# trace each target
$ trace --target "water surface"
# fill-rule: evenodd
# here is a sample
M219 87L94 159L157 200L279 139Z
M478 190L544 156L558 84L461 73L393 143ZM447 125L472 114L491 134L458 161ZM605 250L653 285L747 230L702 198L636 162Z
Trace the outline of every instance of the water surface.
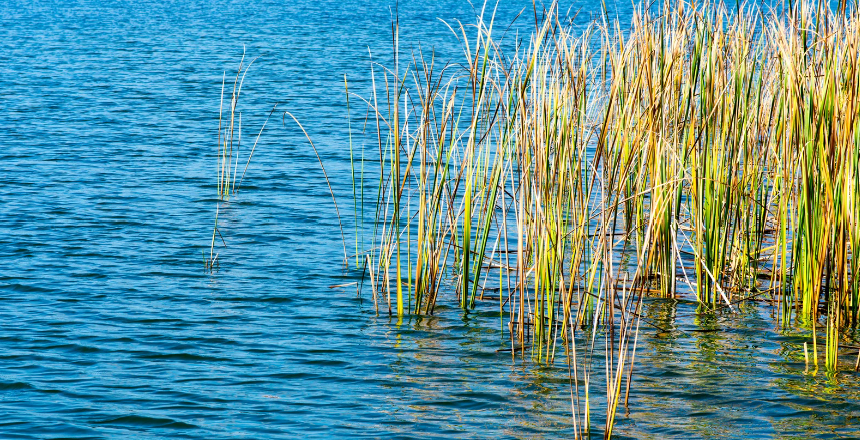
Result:
M0 4L0 80L3 104L0 165L0 438L171 438L563 438L571 436L567 371L562 367L542 367L496 350L505 346L492 305L482 305L484 312L464 316L451 300L434 317L397 322L375 314L367 298L358 299L353 289L329 287L357 280L339 264L343 252L335 213L315 157L300 131L276 115L264 133L241 192L219 214L228 248L221 250L221 267L211 275L203 270L201 251L208 246L214 219L216 125L222 73L234 70L244 48L250 57L260 56L246 79L242 104L245 127L258 127L275 102L303 121L330 170L335 192L345 200L350 191L342 75L358 90L369 87L369 55L389 60L392 5L371 1L138 2L11 2ZM750 305L737 314L698 318L691 303L653 300L646 306L647 317L670 332L643 326L629 408L618 417L617 434L631 438L860 438L860 384L856 373L845 372L834 378L803 376L802 332L778 333L766 306ZM405 2L398 5L404 45L436 48L442 58L460 48L443 21L472 21L476 12L467 2ZM498 5L500 21L509 20L532 3L513 1ZM564 6L591 14L600 3L569 3Z

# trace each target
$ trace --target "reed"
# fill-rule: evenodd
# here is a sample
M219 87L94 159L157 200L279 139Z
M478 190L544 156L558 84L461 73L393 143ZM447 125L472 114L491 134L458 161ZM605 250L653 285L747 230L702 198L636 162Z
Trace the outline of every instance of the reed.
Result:
M206 270L211 271L219 264L218 255L215 251L216 235L220 237L222 243L226 249L226 243L218 226L218 216L222 203L228 202L231 196L239 191L261 136L270 118L277 108L276 103L265 120L255 138L242 171L241 175L238 174L242 134L242 114L239 108L239 100L246 75L256 58L246 65L244 51L233 81L228 107L224 108L224 96L226 84L226 70L222 77L222 84L219 108L218 133L217 168L217 193L218 201L216 205L215 224L213 228L209 257L204 254L204 266Z
M845 3L835 12L824 3L797 2L764 11L752 6L707 2L668 2L657 8L638 7L628 30L604 17L578 29L564 25L555 5L535 13L537 24L527 43L511 44L496 34L492 12L482 13L473 26L449 26L463 46L463 59L439 69L435 58L417 51L405 62L400 53L398 29L393 25L394 66L372 65L372 95L360 98L369 108L378 148L379 173L371 244L356 238L371 278L374 304L387 302L389 315L432 314L441 295L450 294L464 311L497 306L512 352L541 363L553 363L561 348L571 369L574 422L577 438L590 436L595 365L602 365L606 392L604 436L610 436L618 404L629 391L642 295L696 297L703 314L732 309L737 302L762 297L770 299L783 326L798 324L811 330L814 363L818 363L818 325L825 327L825 367L832 372L838 369L838 340L860 320L860 109L860 13Z

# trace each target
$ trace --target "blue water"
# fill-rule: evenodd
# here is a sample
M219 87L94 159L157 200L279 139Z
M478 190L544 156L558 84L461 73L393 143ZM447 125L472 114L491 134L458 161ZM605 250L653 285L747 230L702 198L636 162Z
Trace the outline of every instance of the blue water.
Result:
M259 56L247 77L242 99L245 136L258 129L275 102L301 119L319 149L343 205L350 195L343 74L358 91L369 85L369 49L378 60L388 60L393 3L319 0L232 2L12 2L0 4L0 408L0 438L50 439L389 438L570 438L569 384L565 366L544 367L497 350L506 346L492 307L464 317L453 302L441 301L436 317L397 322L375 314L367 296L358 299L353 288L329 287L358 280L355 272L344 272L337 219L316 159L300 130L276 113L262 136L240 193L219 212L219 223L226 242L214 273L204 271L202 250L208 249L214 218L216 128L222 73L234 71L244 49L250 58ZM645 315L670 332L642 326L629 405L619 411L616 433L623 438L860 438L860 379L851 370L856 349L844 349L845 370L835 378L803 375L802 332L777 333L767 305L748 305L741 313L697 318L692 303L650 300ZM476 11L464 1L406 2L398 5L403 45L437 49L441 57L460 48L442 20L472 22ZM532 3L514 0L499 5L499 20L509 20ZM564 6L593 13L599 3L573 3Z

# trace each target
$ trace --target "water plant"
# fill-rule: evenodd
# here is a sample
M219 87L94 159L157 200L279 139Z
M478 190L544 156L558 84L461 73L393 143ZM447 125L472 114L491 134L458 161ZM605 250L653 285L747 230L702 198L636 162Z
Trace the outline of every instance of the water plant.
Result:
M218 132L217 169L217 193L218 201L216 205L215 223L213 229L209 256L204 255L204 266L206 270L212 271L218 263L218 256L215 252L216 235L220 237L225 248L226 242L218 227L218 216L222 203L228 202L231 196L237 193L241 186L261 136L271 116L277 110L277 103L273 107L255 138L241 174L238 175L242 133L242 113L238 108L241 92L245 77L249 69L256 59L245 65L245 56L244 50L234 79L228 107L225 116L224 95L226 83L226 70L223 75L219 108ZM239 179L237 184L237 175Z
M841 4L835 12L825 3L784 3L766 11L750 4L666 2L657 6L638 5L627 30L605 14L584 26L569 25L555 6L535 11L536 23L527 43L507 41L495 31L493 13L483 11L474 25L449 26L464 48L461 62L437 68L438 60L419 51L402 63L397 25L393 25L393 66L372 65L372 93L365 98L378 146L378 181L371 243L355 235L370 279L374 304L387 304L391 315L432 314L441 295L450 294L464 311L496 306L512 351L540 363L554 363L561 347L571 369L574 424L578 438L590 435L595 364L604 370L606 421L603 434L610 436L622 389L629 390L643 295L670 297L689 295L699 301L701 313L721 313L744 301L767 298L784 326L799 325L810 330L813 362L818 363L818 328L825 328L825 367L832 373L838 369L839 338L860 319L860 176L858 108L860 104L860 16L855 5Z

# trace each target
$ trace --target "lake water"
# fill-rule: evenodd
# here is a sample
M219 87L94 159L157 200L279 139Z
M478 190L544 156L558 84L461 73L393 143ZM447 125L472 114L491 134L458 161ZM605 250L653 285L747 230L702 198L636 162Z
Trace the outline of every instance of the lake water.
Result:
M464 317L453 300L441 300L436 317L397 322L378 315L350 289L329 286L357 281L355 272L344 272L337 219L315 157L300 131L276 114L262 136L241 192L220 213L219 222L228 248L220 248L220 268L211 274L204 271L202 251L208 247L214 221L216 128L222 73L234 71L244 47L249 57L259 57L247 77L242 100L246 136L259 128L273 104L296 115L318 146L343 205L350 195L343 74L358 91L369 84L369 51L384 61L390 51L391 6L385 2L316 0L171 2L127 1L38 2L7 0L0 7L0 122L0 438L52 439L387 438L570 438L569 385L566 366L543 367L496 350L507 346L491 307ZM619 410L616 432L620 438L860 438L860 378L850 371L857 349L844 351L845 370L834 378L803 375L803 331L777 332L768 306L752 304L720 317L696 316L694 303L649 299L645 316L669 333L642 326L629 407ZM459 47L442 20L472 22L475 14L468 2L406 2L399 5L403 47L435 47L442 58ZM499 5L498 20L506 23L532 3L516 0ZM596 2L563 5L586 15L599 9ZM629 11L616 8L622 21Z

